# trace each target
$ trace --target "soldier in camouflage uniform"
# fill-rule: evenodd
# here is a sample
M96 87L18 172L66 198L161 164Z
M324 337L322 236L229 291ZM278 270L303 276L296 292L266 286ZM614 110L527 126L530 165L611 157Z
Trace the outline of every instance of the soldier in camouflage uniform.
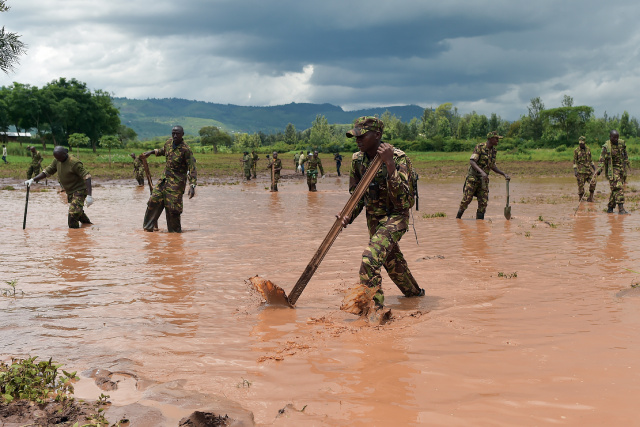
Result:
M197 181L196 161L190 148L183 140L184 130L180 125L172 128L172 138L166 142L163 148L152 150L140 155L146 158L152 154L159 156L166 156L166 166L163 174L155 185L149 200L143 223L144 231L154 232L154 225L165 208L168 232L182 232L180 217L183 210L183 196L188 179L190 184L189 191L189 199L194 198Z
M293 159L294 165L294 171L298 172L299 166L300 153L297 153L297 151L294 155L294 161Z
M272 180L270 191L273 192L277 192L278 190L277 184L278 184L280 177L280 172L282 168L282 163L281 159L278 159L278 153L274 151L272 154L272 159L269 163L267 167L271 174Z
M38 175L41 171L41 164L43 160L42 155L36 149L34 146L30 146L29 149L31 153L32 160L27 172L27 180L31 179L33 175L34 176Z
M591 178L594 176L595 166L592 160L591 151L586 145L586 138L583 136L579 136L579 146L575 148L574 153L574 165L573 163L574 174L577 179L579 200L582 200L584 192L584 187L585 183L589 182L589 191L590 193L587 202L593 202L593 197L596 186L596 180Z
M619 214L628 214L623 205L625 200L623 189L627 177L626 170L630 165L624 141L619 139L619 134L616 129L610 132L610 139L603 145L598 168L596 174L600 175L604 167L609 182L611 192L609 200L607 213L612 213L616 203L618 206Z
M359 272L360 283L365 286L374 287L381 285L381 267L385 268L390 278L406 297L422 296L426 293L421 289L412 275L399 247L399 241L407 230L413 201L410 193L407 160L406 154L386 143L381 141L384 125L382 121L375 117L365 116L354 120L354 128L346 133L347 137L355 137L360 151L353 154L350 176L349 190L352 194L376 154L380 156L383 163L364 196L357 204L351 216L342 219L343 228L351 224L364 207L370 238L368 246L364 251ZM381 287L373 297L378 307L384 304L384 295Z
M143 186L144 184L144 173L142 161L139 157L136 157L135 153L131 153L130 156L132 157L133 161L133 167L135 179L137 180L139 186Z
M249 156L249 152L245 151L244 153L243 151L243 159L242 157L241 161L243 164L244 171L244 175L246 180L249 181L251 180L251 171L252 159L250 155Z
M256 176L257 168L257 163L259 159L259 157L255 150L252 150L251 155L251 168L252 176L254 179L258 176Z
M489 174L492 170L499 174L504 176L507 181L511 178L495 166L497 152L496 147L501 138L495 130L487 134L487 141L478 144L475 148L470 160L470 164L463 189L463 197L456 218L460 219L475 195L478 202L478 207L476 215L476 219L483 220L488 202L489 192Z
M307 182L310 192L316 192L317 190L316 186L318 173L318 168L320 171L322 178L324 178L324 172L322 164L320 159L318 156L318 151L314 151L313 155L305 158L304 160L307 164Z
M92 223L82 209L86 202L87 208L93 203L91 181L91 176L84 167L81 161L68 154L67 150L64 147L58 146L53 149L54 160L47 168L32 179L25 181L25 185L29 186L40 180L51 176L57 172L59 180L67 195L69 205L68 220L68 224L69 228L79 228L79 223L88 224Z

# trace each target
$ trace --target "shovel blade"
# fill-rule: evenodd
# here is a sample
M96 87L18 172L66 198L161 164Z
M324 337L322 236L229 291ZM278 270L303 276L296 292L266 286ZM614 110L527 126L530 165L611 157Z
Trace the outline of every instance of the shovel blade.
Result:
M511 216L511 206L508 206L504 208L504 215L507 220L510 220Z

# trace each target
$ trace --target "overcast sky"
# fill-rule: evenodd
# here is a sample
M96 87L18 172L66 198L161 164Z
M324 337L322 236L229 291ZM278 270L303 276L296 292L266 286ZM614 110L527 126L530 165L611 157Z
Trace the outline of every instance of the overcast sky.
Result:
M576 105L593 105L598 116L621 114L625 109L633 116L640 117L640 2L636 0L568 0L434 0L341 0L8 0L11 10L0 15L0 25L21 35L30 48L18 67L11 75L0 74L0 86L16 81L40 86L60 77L74 77L95 89L104 89L119 97L140 98L177 97L219 103L264 106L297 102L330 103L348 110L367 107L414 104L424 107L451 101L462 112L496 113L511 121L526 113L530 98L540 96L547 108L558 107L565 93L573 97Z

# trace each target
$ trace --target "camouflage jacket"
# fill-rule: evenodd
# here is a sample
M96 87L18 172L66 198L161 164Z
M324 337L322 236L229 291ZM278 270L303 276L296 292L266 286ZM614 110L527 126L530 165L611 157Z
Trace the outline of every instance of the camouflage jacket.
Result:
M599 161L599 169L605 168L604 169L609 180L613 179L614 169L624 174L626 168L630 166L625 144L624 140L619 140L617 145L612 144L611 141L607 141L602 147L601 155Z
M243 160L242 158L244 168L245 170L249 170L251 168L252 162L252 158L250 154L245 154L247 155L243 155Z
M39 168L43 160L43 158L39 151L36 150L35 153L32 153L32 160L31 165Z
M280 174L280 172L282 168L282 160L278 158L279 159L272 160L267 167L267 169L271 170L273 164L275 174Z
M256 165L259 159L259 158L258 154L254 153L251 156L251 164L252 166Z
M309 156L303 161L307 163L307 172L315 172L317 168L318 169L320 170L320 174L324 176L324 172L320 157L318 157Z
M495 145L493 148L489 149L486 142L481 143L477 144L471 157L470 156L470 160L474 160L479 167L488 175L492 169L495 167L497 151ZM477 177L481 176L470 164L468 171L468 175Z
M585 146L584 150L579 146L574 149L574 161L573 168L577 170L578 173L585 173L592 174L594 165L589 147Z
M163 148L155 150L156 156L166 156L166 164L165 169L159 181L165 180L167 184L184 193L187 179L191 185L197 185L197 180L196 161L190 148L186 143L182 142L176 147L173 146L172 140L168 140L165 144Z
M68 195L78 191L86 190L85 180L90 177L89 173L85 169L82 162L78 159L70 155L63 163L54 158L51 164L44 171L48 178L57 172L59 182L65 190Z
M383 163L368 188L363 197L356 206L351 216L351 223L366 205L366 216L389 216L393 214L399 214L408 217L410 208L412 204L410 194L407 161L406 153L394 147L393 159L397 170L389 177L386 165ZM352 194L372 161L362 152L353 153L350 175L349 192Z

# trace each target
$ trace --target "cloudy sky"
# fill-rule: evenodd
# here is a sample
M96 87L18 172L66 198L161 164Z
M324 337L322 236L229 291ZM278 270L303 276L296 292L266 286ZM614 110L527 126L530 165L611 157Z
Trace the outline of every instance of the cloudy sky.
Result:
M496 113L511 121L524 114L531 98L539 95L547 108L558 107L565 93L573 97L576 105L593 105L598 116L619 114L626 110L633 116L640 117L640 29L640 3L636 0L527 0L367 0L55 0L7 0L12 9L0 15L0 25L20 34L30 48L13 74L0 76L0 86L16 81L39 86L60 77L75 77L91 87L129 98L176 97L219 103L265 106L297 102L330 103L348 110L366 107L415 104L425 107L451 101L462 112Z

